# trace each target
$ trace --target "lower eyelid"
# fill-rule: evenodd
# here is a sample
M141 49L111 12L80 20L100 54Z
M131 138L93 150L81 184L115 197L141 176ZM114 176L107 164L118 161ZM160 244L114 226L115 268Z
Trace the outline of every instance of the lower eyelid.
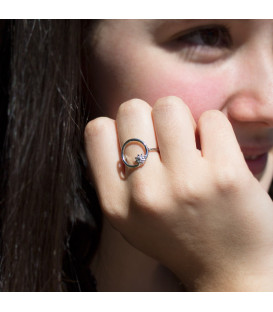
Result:
M220 48L214 47L195 45L185 45L179 49L177 49L177 53L180 58L187 62L192 63L208 64L213 63L224 60L225 59L230 55L230 51L227 49Z

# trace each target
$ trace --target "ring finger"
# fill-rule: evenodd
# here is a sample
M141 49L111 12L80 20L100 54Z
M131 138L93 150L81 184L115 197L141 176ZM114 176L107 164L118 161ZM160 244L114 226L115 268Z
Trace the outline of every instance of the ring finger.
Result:
M129 166L125 166L126 173L142 175L143 174L147 175L149 171L157 170L160 163L159 153L155 151L148 151L148 149L155 148L157 147L157 145L151 113L152 109L150 105L141 100L134 99L124 103L120 107L116 118L118 135L121 149L124 145L124 159L128 165L135 166L135 168L130 168ZM138 167L138 163L135 158L138 155L140 155L139 159L146 155L149 156L142 166ZM138 139L132 141L125 145L123 144L129 139ZM147 149L141 142L143 142L147 145Z

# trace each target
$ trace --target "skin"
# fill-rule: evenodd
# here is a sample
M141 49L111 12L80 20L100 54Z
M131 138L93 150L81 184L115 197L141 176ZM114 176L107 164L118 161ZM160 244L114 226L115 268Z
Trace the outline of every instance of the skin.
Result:
M273 21L249 21L190 21L108 20L100 23L93 38L93 47L89 57L93 95L106 117L95 118L87 126L85 133L86 149L92 178L97 190L102 209L106 217L99 248L92 264L92 269L98 281L98 290L118 290L169 291L182 290L181 284L189 290L232 290L236 291L255 290L273 290L272 280L273 234L271 227L273 220L272 202L267 193L273 174L273 163L270 149L273 144L273 113L272 96L273 70L272 43ZM120 148L125 141L133 137L141 138L151 147L159 146L160 154L152 153L144 166L135 170L127 169L120 161ZM266 165L258 172L246 163L244 156L255 156L268 153ZM204 26L214 30L207 40L204 36ZM134 147L127 151L130 157L137 154Z

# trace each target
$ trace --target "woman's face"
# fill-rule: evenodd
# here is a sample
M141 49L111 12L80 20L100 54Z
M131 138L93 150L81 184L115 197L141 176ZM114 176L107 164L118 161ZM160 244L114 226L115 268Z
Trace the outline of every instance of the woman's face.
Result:
M120 103L133 98L139 98L153 105L157 99L165 96L174 95L180 97L189 106L196 121L204 111L214 109L220 110L226 114L232 124L239 143L252 173L268 188L273 170L273 160L267 155L273 144L273 21L269 20L107 20L99 23L95 33L93 51L90 57L90 66L91 78L94 83L91 90L97 102L103 109L104 114L114 119Z

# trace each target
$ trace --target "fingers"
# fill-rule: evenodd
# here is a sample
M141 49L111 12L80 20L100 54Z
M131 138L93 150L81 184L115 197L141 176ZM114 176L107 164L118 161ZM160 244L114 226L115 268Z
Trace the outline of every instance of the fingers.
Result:
M196 125L189 109L180 98L172 96L172 97L161 98L156 103L153 109L153 117L154 125L159 147L162 161L165 165L173 167L184 166L184 168L193 162L195 157L197 154L195 134Z
M183 166L184 170L190 164L194 164L194 156L199 155L196 148L195 133L196 125L194 120L188 107L184 104L182 100L176 97L165 97L157 101L153 108L143 101L139 100L132 100L125 103L120 106L117 117L117 129L121 148L127 139L138 138L146 142L149 148L159 146L161 160L163 164L175 168ZM151 174L159 168L158 163L155 158L160 161L159 154L154 152L149 158L153 157L153 160L148 159L145 165L145 173L147 176L148 168ZM129 159L131 157L130 161L134 162L133 156L137 155L139 151L128 149Z
M149 148L153 148L157 147L157 145L151 113L152 109L150 105L141 100L136 99L123 103L119 108L116 121L117 123L117 128L120 145L121 149L123 145L128 139L136 138L141 140L146 143ZM143 167L139 167L132 172L138 172L138 174L142 174L147 175L154 170L157 170L157 166L160 162L159 153L155 152L149 152L149 156ZM142 145L136 142L132 142L132 144L126 145L125 155L128 163L134 165L135 163L135 157L139 154L145 155L145 150ZM133 171L126 167L126 170Z
M91 169L98 191L99 197L103 198L111 189L117 197L129 191L121 177L121 162L120 151L122 146L127 139L137 138L145 142L149 148L159 147L161 153L149 152L149 156L144 166L133 170L134 177L138 177L137 181L151 185L156 185L155 176L160 177L161 166L172 167L177 174L184 172L192 172L192 168L197 166L200 159L200 154L196 147L195 132L197 131L195 122L188 107L178 97L169 97L158 100L153 108L145 102L140 100L132 100L120 105L116 121L106 118L99 118L90 122L85 131L86 150ZM202 152L202 156L213 164L218 164L223 167L227 164L240 164L246 166L245 162L231 125L227 118L220 111L209 111L203 113L198 123L198 128ZM131 162L138 153L145 153L137 144L132 144L126 152Z
M100 117L88 123L85 130L85 146L91 174L96 186L99 199L100 199L102 208L109 207L120 207L118 203L122 202L122 197L125 193L125 186L121 174L121 167L119 147L117 136L115 121L105 117ZM105 212L109 214L109 211Z
M232 126L227 118L222 112L215 110L210 110L212 111L207 111L202 114L198 122L198 129L199 133L202 152L203 157L204 157L214 164L219 164L224 165L231 164L236 165L241 164L246 166L242 152L238 143L234 132Z

